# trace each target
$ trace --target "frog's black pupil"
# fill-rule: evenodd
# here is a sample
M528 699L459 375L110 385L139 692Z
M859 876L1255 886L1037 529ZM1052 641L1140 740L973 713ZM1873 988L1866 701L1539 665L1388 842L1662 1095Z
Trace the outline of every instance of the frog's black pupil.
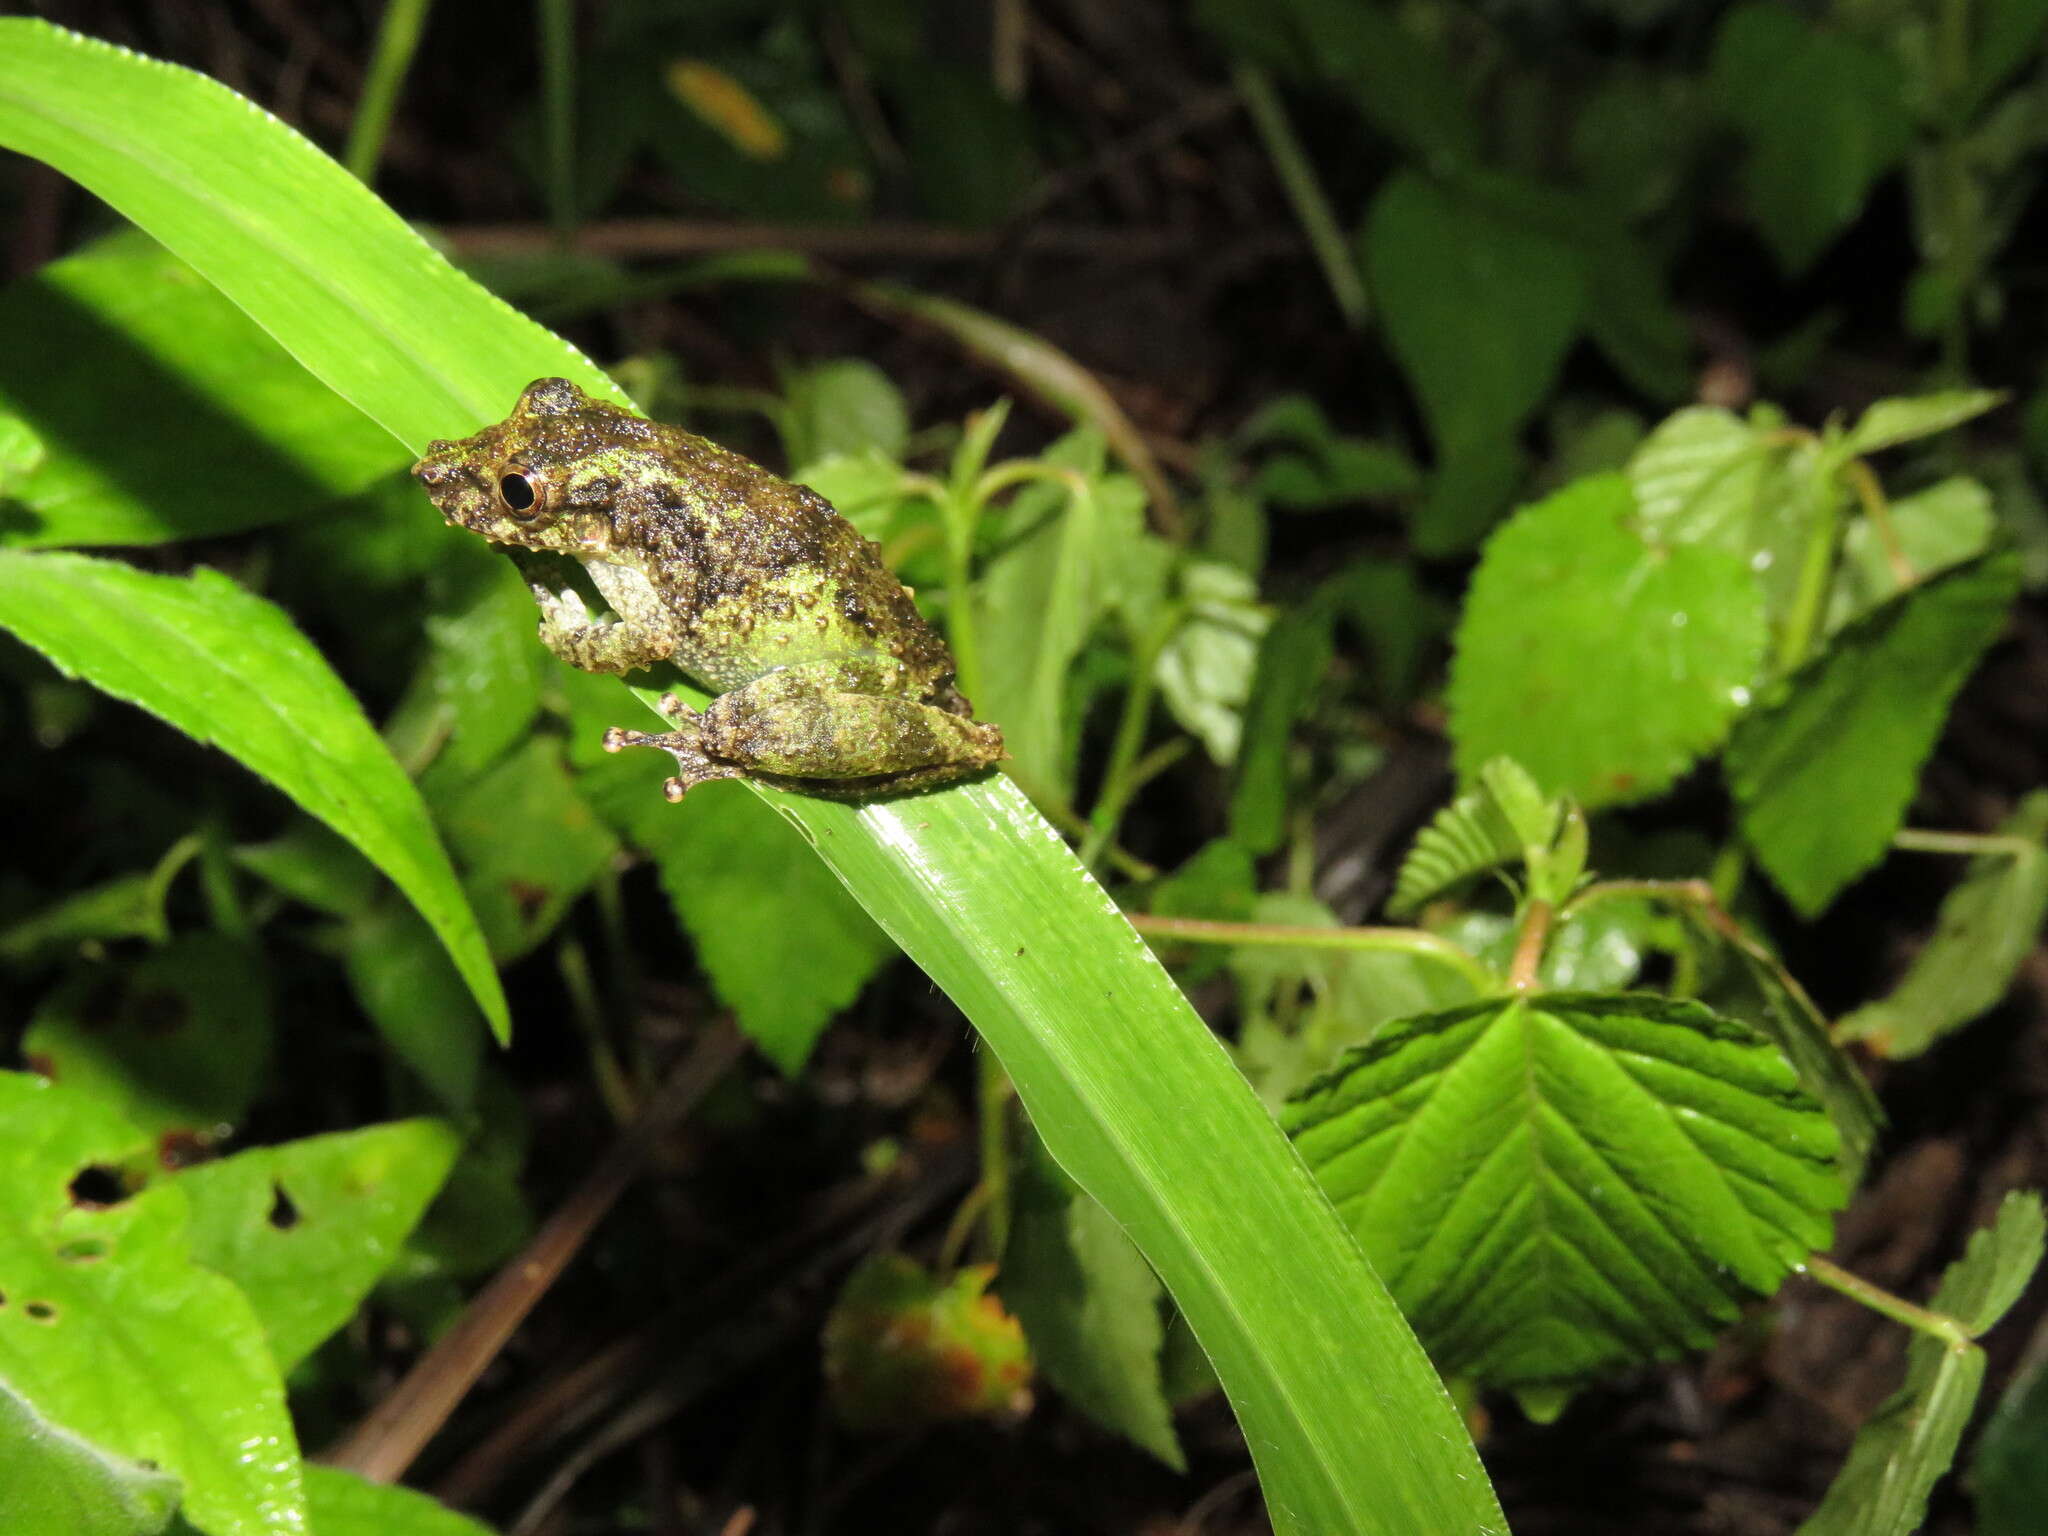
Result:
M515 512L526 512L533 508L537 500L534 488L525 476L517 474L508 474L501 477L500 492L507 506Z

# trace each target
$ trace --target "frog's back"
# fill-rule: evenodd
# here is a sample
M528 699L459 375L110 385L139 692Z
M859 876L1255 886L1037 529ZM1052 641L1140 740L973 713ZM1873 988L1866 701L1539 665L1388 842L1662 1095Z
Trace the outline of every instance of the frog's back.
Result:
M891 655L904 664L916 692L944 708L966 711L952 685L953 661L943 641L919 614L910 594L883 561L880 550L809 487L792 484L733 452L676 428L664 427L664 454L677 473L651 514L649 545L659 563L681 638L674 657L680 667L721 692L785 666L862 654Z

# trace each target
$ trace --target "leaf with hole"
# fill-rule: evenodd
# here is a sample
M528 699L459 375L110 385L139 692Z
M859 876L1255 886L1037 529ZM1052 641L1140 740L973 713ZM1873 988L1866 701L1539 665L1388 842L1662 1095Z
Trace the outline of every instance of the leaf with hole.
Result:
M273 1031L268 975L261 950L217 932L194 932L132 960L107 961L80 969L41 1001L22 1040L23 1057L42 1073L96 1098L152 1137L187 1136L210 1142L240 1122L263 1083Z
M194 1260L231 1278L248 1297L264 1327L280 1370L288 1372L353 1315L443 1184L460 1143L452 1127L442 1120L416 1119L255 1148L183 1171L175 1177L191 1204L190 1239Z
M1775 1047L1748 1026L1698 1006L1648 995L1560 993L1495 999L1390 1024L1288 1103L1283 1122L1442 1370L1508 1388L1563 1387L1707 1343L1751 1295L1770 1293L1793 1265L1829 1241L1829 1214L1843 1199L1834 1128Z
M185 1516L211 1536L303 1536L306 1527L299 1455L279 1376L250 1303L230 1281L194 1262L188 1244L186 1195L171 1182L127 1194L115 1170L153 1157L146 1136L96 1099L30 1075L0 1072L0 1386L52 1426L115 1458L153 1464L183 1482Z

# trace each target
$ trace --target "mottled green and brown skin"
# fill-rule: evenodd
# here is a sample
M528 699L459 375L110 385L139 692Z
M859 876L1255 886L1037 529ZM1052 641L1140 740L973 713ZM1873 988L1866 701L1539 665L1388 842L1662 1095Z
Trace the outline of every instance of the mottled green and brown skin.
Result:
M435 442L412 471L447 520L508 548L520 560L541 610L540 639L560 657L583 670L613 674L668 660L718 694L701 715L669 696L662 707L677 729L660 735L611 729L605 747L656 746L674 755L679 771L665 786L672 800L709 778L746 777L845 798L894 794L972 775L1003 756L1000 731L971 719L971 706L954 685L954 659L871 544L819 497L702 438L639 418L558 378L531 383L507 419L464 440ZM578 560L618 617L594 620L577 592L549 579L547 555Z

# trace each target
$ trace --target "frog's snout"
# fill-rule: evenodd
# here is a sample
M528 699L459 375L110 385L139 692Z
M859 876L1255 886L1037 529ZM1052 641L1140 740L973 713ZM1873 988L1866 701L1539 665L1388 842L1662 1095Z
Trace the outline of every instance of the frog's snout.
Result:
M426 454L412 466L410 472L422 485L430 488L443 485L454 476L455 467L444 457L454 445L446 441L438 440L429 443Z

